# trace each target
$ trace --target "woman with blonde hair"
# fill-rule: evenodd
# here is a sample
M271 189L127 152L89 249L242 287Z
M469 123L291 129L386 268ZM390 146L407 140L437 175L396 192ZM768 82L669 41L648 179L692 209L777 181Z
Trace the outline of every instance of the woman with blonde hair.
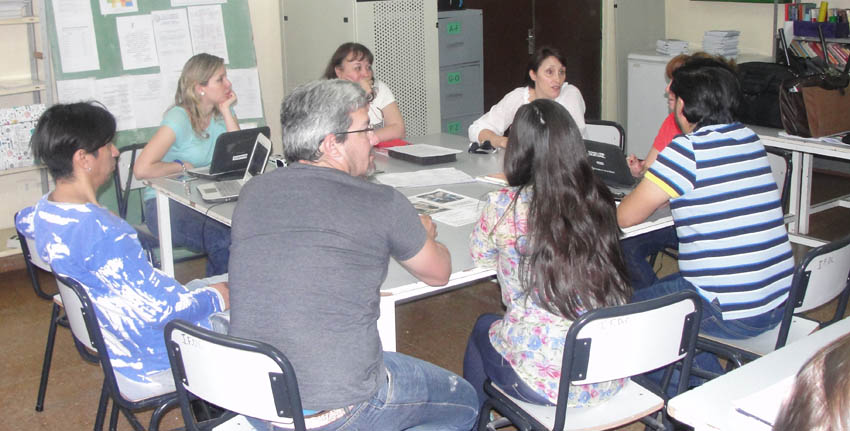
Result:
M223 58L201 52L186 62L178 82L174 106L167 111L159 128L135 162L134 173L137 178L142 179L158 177L181 173L190 168L206 166L211 163L216 139L223 133L240 129L232 107L237 98L228 79ZM207 276L227 273L227 263L229 258L230 230L225 225L208 219L201 214L183 205L173 203L170 208L173 245L186 247L194 251L207 253ZM146 223L152 233L158 231L155 194L150 187L144 190Z

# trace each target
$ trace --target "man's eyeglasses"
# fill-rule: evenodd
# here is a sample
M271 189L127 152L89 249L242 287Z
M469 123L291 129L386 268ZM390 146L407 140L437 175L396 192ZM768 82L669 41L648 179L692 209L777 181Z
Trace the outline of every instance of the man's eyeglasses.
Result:
M472 142L469 147L468 150L469 153L480 154L491 154L497 152L498 148L494 147L489 140L486 140L482 143Z
M372 126L370 126L364 129L350 131L336 132L332 134L337 135L354 134L355 133L366 132L366 133L370 132L374 132L375 128Z

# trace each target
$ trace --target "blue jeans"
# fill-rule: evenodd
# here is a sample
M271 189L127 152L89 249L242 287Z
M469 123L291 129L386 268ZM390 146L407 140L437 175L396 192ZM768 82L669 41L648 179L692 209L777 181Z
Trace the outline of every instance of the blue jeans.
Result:
M173 247L182 246L196 252L205 253L207 256L206 277L228 273L229 249L231 241L229 227L181 204L169 200L170 219L172 236L172 243ZM158 232L157 207L155 198L144 201L145 221L146 225L155 236Z
M324 426L311 429L323 431L352 431L356 430L467 431L472 430L477 420L478 410L474 391L470 384L458 376L433 364L395 352L384 352L384 363L388 373L388 377L372 397L368 400L354 406L346 416ZM252 425L259 430L274 430L273 425L253 418L248 418Z
M524 401L540 405L552 405L549 400L537 392L520 378L507 360L494 349L489 338L489 329L493 323L503 317L495 314L483 314L478 319L469 338L463 364L463 377L472 384L478 396L479 406L483 405L487 398L483 388L485 380L489 377L492 381L509 395Z
M737 339L746 338L760 334L776 326L782 318L784 307L779 307L767 313L749 318L730 320L723 320L721 312L717 305L708 302L702 299L702 314L700 326L700 333L720 337ZM680 273L674 273L662 279L652 286L639 290L635 290L632 297L632 302L638 302L685 290L696 291L696 287L685 279ZM714 354L707 352L702 352L695 356L693 366L702 370L720 374L725 373ZM678 369L674 374L667 391L671 396L678 380ZM691 376L689 380L689 387L698 386L704 383L704 379ZM656 371L647 375L652 380L659 383L661 379L661 372Z
M655 256L666 248L678 248L678 237L674 226L664 228L626 239L620 241L624 259L628 269L632 287L635 291L649 287L658 281L654 269L646 259L651 256Z

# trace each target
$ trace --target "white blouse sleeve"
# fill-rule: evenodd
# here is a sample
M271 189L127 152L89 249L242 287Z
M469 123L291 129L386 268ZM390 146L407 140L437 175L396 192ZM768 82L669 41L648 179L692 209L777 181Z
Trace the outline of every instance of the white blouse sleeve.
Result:
M478 137L482 130L488 129L499 135L503 134L512 122L519 107L526 103L528 98L526 87L520 87L510 92L506 95L486 113L478 119L469 127L468 136L470 142L478 142Z
M558 102L567 109L576 123L583 137L586 137L586 125L584 115L585 117L586 106L580 91L578 88L570 84L564 83L557 99Z

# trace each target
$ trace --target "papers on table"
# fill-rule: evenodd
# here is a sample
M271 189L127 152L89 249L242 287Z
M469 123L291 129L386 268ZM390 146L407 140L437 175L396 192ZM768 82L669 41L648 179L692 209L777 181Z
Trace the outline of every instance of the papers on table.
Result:
M791 391L796 375L791 375L780 381L748 396L731 402L735 408L730 414L730 425L735 424L731 429L744 429L756 431L770 431L777 416L782 403Z
M398 188L405 187L422 187L473 182L476 180L469 175L455 168L436 168L409 172L397 173L386 173L375 175L375 179L383 184Z
M434 220L452 226L457 227L476 222L480 216L481 209L479 200L441 189L436 190L409 197L410 201L420 214L431 216Z

